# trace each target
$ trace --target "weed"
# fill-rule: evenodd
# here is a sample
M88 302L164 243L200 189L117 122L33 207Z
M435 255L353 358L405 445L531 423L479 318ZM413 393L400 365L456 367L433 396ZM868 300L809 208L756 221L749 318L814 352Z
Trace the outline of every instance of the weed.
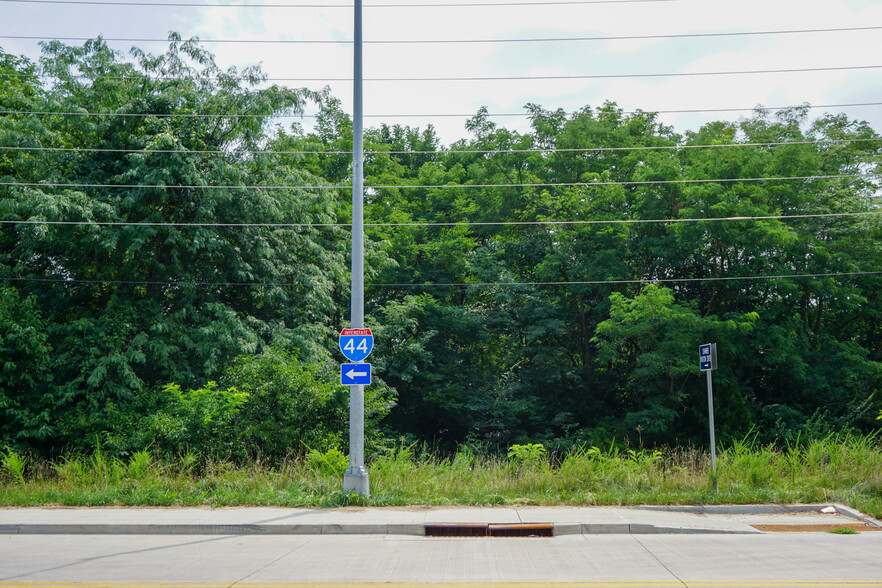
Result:
M88 469L80 457L70 456L65 456L61 462L57 463L52 466L54 470L60 479L65 482L70 482L80 484L85 483L89 477L89 473Z
M128 476L135 480L141 480L145 478L149 471L153 461L153 457L147 449L133 453L129 461L127 470Z
M510 455L484 454L464 445L452 456L439 456L405 443L368 462L371 485L371 499L356 499L341 492L342 472L348 462L340 449L308 453L305 457L272 467L257 462L242 466L229 461L206 460L193 451L164 462L147 450L133 454L124 462L99 449L91 455L69 455L53 463L31 457L25 472L26 458L8 449L0 452L0 505L35 505L51 503L70 505L273 505L291 507L313 506L438 504L510 504L514 503L598 505L716 503L785 503L840 502L877 517L882 516L882 445L878 436L841 435L809 440L803 438L782 450L758 444L749 437L720 450L717 468L718 491L713 491L708 453L694 448L655 450L629 450L612 444L607 448L579 446L551 464L538 444L522 446Z
M533 466L538 465L546 453L545 447L539 443L533 443L529 444L513 444L509 449L508 456L515 464Z
M336 447L323 453L318 450L310 450L306 457L307 464L315 471L324 476L333 477L339 477L343 475L348 467L349 463L349 458Z
M837 527L828 531L829 533L838 534L859 534L859 531L848 527Z
M25 481L24 474L28 461L27 457L14 451L13 449L7 446L5 455L2 456L2 465L4 470L19 484L25 486Z

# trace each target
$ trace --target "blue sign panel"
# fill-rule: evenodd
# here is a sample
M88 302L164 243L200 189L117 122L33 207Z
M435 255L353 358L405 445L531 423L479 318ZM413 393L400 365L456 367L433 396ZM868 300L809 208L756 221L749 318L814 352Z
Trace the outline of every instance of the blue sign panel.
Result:
M343 329L339 339L339 346L342 352L347 359L354 362L364 361L371 352L373 347L373 336L370 329Z
M715 344L704 344L699 347L700 363L700 371L708 371L716 369Z
M341 364L341 385L371 385L371 364L363 363L355 363L353 364Z

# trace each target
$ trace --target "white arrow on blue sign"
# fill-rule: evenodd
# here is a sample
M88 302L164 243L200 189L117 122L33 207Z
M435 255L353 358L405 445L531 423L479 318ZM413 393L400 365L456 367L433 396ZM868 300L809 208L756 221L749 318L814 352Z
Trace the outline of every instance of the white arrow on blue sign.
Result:
M343 329L340 335L339 342L339 346L342 352L347 359L354 362L363 361L372 351L374 339L371 330L365 328L357 329L354 328L350 329Z
M371 364L365 363L355 363L353 364L341 364L341 385L371 385Z

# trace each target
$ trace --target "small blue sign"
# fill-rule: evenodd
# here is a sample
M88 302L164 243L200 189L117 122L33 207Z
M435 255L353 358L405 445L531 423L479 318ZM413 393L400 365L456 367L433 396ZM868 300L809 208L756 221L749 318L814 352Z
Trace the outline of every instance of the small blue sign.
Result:
M715 344L705 344L699 346L700 364L700 371L710 371L716 369Z
M339 338L339 346L342 352L347 359L354 362L364 361L372 351L374 339L371 330L362 328L363 329L343 329Z
M371 385L371 364L365 363L354 363L352 364L341 364L341 385Z

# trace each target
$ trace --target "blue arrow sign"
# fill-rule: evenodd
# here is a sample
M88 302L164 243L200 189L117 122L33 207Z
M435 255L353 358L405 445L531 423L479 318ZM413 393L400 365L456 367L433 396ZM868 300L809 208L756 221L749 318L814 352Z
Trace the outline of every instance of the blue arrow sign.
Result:
M341 364L341 385L371 385L371 364L365 363L354 363L352 364Z
M370 329L343 329L339 339L339 346L342 352L347 359L354 362L363 361L372 352L374 338Z

